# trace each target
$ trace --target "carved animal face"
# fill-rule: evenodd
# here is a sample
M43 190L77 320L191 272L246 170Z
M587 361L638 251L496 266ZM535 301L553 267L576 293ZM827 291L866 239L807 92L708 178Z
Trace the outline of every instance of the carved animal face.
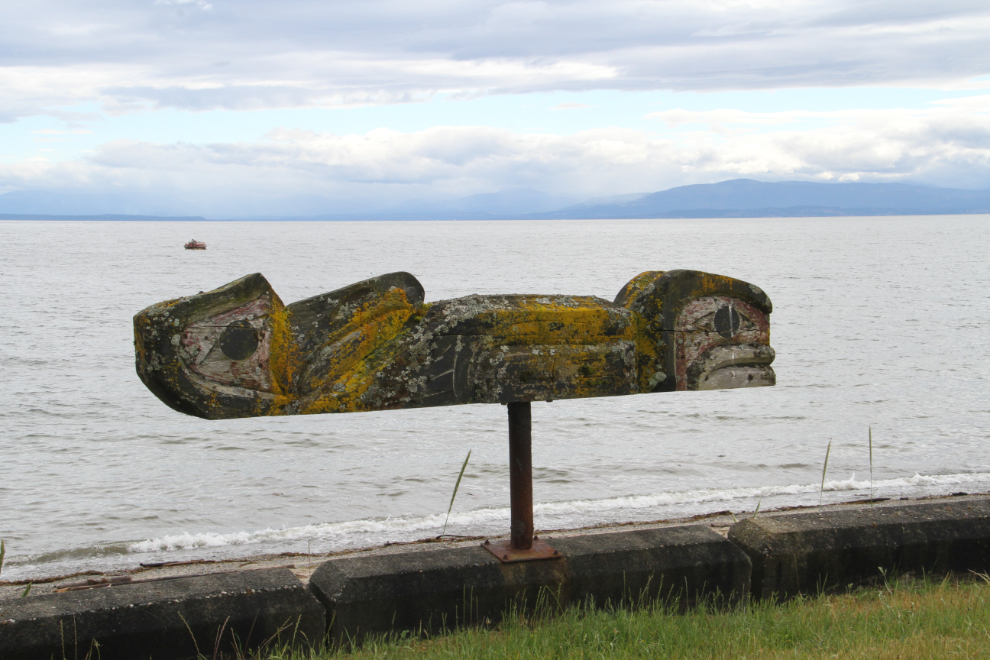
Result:
M272 361L273 345L279 344L277 336L281 335L283 346L286 334L284 306L263 276L255 273L216 290L154 305L136 315L134 321L138 373L144 383L163 401L177 410L199 416L209 416L209 411L220 406L236 411L242 416L266 413L284 388L284 374L279 373L276 361Z
M684 306L677 318L675 328L675 371L678 390L707 390L775 385L775 375L770 365L774 358L774 351L769 345L769 322L765 313L748 302L727 295L714 295L692 300Z
M769 345L769 315L773 308L767 295L756 286L728 277L690 270L647 271L633 279L620 291L615 302L631 310L640 317L639 364L641 391L655 391L724 389L775 385L775 375L770 365L774 358L774 351Z

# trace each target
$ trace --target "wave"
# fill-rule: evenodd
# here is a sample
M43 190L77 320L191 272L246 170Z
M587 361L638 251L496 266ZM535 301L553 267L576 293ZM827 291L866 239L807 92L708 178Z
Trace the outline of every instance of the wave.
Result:
M855 474L844 480L826 480L824 484L797 484L755 487L713 488L588 500L575 500L534 504L534 513L543 528L549 523L569 522L578 526L603 522L617 522L621 516L638 517L635 513L650 510L659 515L666 509L690 509L694 513L710 512L707 504L730 502L740 503L793 496L815 495L821 492L870 491L871 480L857 480ZM152 553L231 546L270 545L282 546L288 543L316 539L337 548L373 545L390 540L407 540L418 533L438 531L443 526L445 514L427 516L368 519L285 528L225 533L208 532L171 534L128 544L128 553ZM920 475L873 481L872 490L876 497L907 491L927 490L946 491L959 486L990 486L990 472L941 475ZM448 527L473 529L481 533L497 532L510 517L510 508L486 508L451 514Z
M434 530L443 524L443 516L433 515L425 517L369 519L335 523L326 523L279 529L269 528L252 532L216 533L184 533L169 535L130 544L127 551L134 553L155 552L255 544L270 542L284 542L317 538L327 538L365 537L385 534L389 532L411 532L423 530Z

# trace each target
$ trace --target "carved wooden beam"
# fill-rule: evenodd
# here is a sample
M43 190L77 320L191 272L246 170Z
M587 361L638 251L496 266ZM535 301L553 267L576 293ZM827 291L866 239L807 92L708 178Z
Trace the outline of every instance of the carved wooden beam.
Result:
M137 371L143 382L166 404L184 413L214 419L258 416L369 411L473 403L501 403L623 395L663 391L717 389L774 385L773 350L769 345L770 301L761 289L733 278L694 271L644 272L625 285L612 303L593 296L533 295L476 295L425 304L422 285L409 273L388 274L285 306L261 274L249 275L218 289L150 306L134 317Z

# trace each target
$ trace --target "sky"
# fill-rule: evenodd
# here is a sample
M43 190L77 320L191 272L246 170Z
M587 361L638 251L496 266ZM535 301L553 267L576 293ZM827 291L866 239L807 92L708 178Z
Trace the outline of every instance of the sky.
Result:
M990 187L990 4L983 0L760 0L458 1L331 0L36 0L4 6L0 23L0 213L5 199L60 200L85 212L181 214L227 217L347 213L514 188L531 188L577 202L591 197L651 192L681 185L731 179L900 182L983 189Z

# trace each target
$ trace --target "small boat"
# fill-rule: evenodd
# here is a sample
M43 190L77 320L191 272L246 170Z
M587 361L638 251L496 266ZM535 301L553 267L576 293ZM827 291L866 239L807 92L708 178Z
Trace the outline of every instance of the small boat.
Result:
M184 245L184 248L188 250L206 250L206 243L197 241L194 238Z

